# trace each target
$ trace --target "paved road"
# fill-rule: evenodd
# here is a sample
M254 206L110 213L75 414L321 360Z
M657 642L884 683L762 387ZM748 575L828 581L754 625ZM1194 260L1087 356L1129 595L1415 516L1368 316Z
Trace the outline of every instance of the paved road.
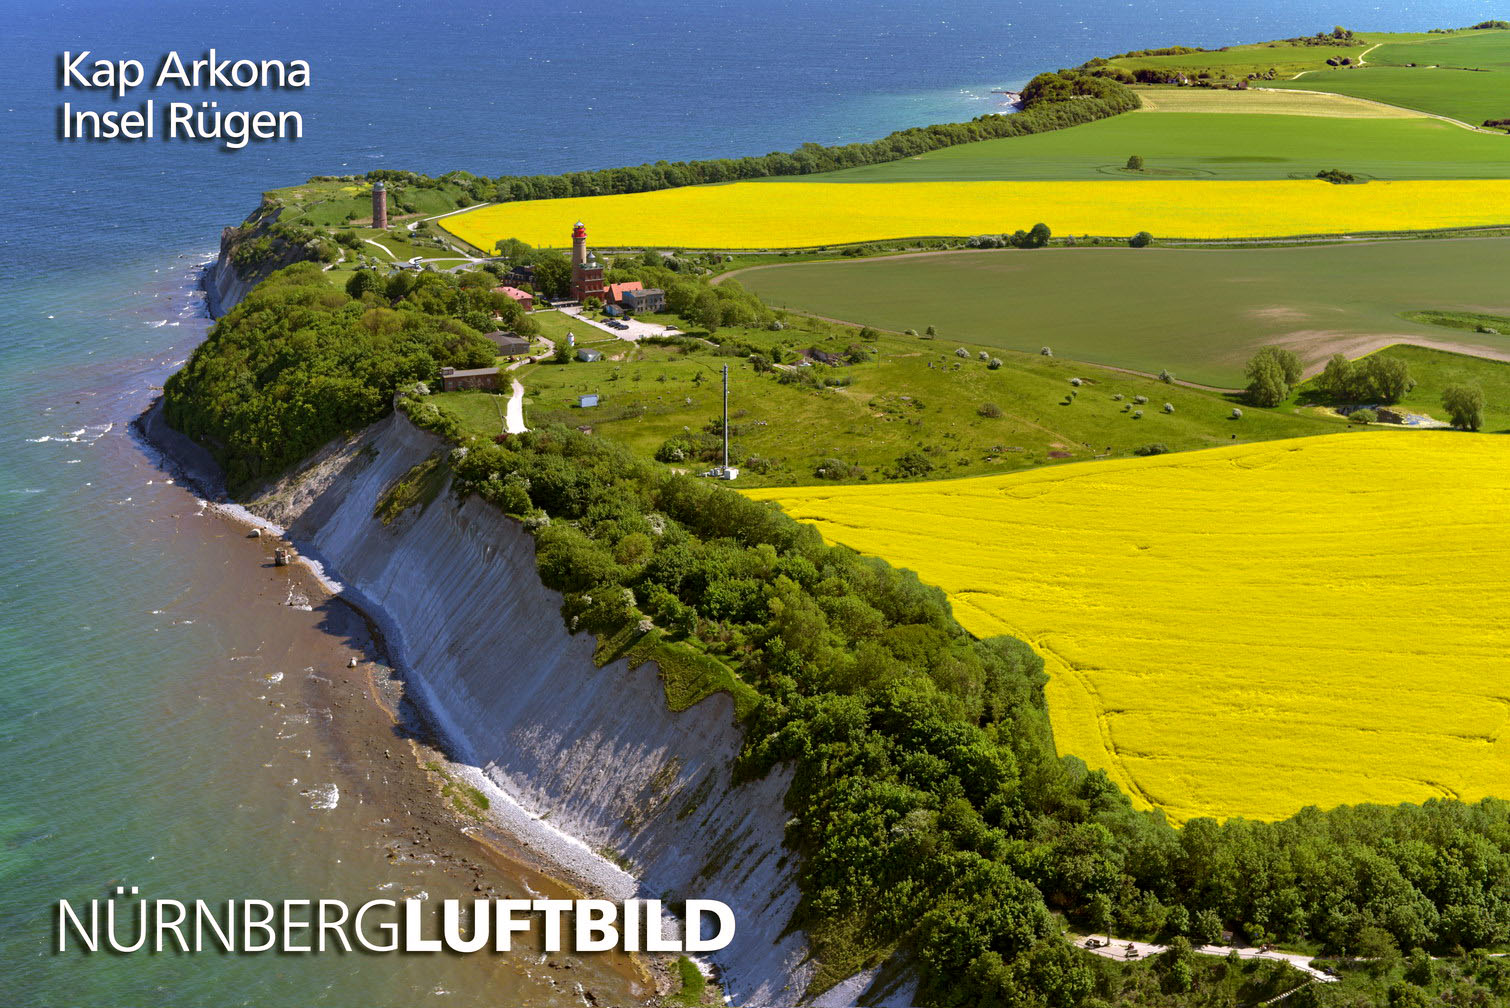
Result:
M1264 959L1285 962L1316 980L1322 982L1334 982L1338 979L1313 966L1313 957L1296 953L1288 953L1251 947L1237 947L1214 945L1193 946L1195 954L1220 957L1225 957L1235 950L1241 959ZM1143 959L1158 955L1168 950L1168 945L1114 938L1102 934L1072 938L1074 944L1106 958L1117 960ZM1133 957L1126 956L1129 945L1137 953Z

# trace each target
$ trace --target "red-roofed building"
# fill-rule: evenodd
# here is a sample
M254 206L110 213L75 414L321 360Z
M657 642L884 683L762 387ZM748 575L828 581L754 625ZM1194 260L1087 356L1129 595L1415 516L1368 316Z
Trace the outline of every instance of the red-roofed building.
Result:
M617 305L622 303L626 291L638 291L643 289L642 283L638 281L606 285L605 302Z
M534 296L530 293L511 286L505 285L493 288L494 293L504 294L520 304L521 308L527 312L533 310Z

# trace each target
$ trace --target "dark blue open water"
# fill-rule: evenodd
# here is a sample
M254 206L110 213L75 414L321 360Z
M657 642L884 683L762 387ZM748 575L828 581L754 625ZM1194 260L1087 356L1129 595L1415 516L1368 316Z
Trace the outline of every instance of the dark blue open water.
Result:
M1032 0L685 3L503 2L120 2L6 3L0 3L0 133L4 215L0 223L0 863L0 1002L11 1005L581 1003L515 977L476 983L457 963L435 966L388 957L55 956L47 952L52 905L58 898L88 899L122 878L157 895L365 898L395 881L353 817L338 822L303 793L336 777L317 763L326 749L268 710L283 700L235 658L298 665L288 648L310 627L273 615L267 585L242 574L239 534L209 520L138 451L124 427L204 332L192 272L266 189L317 175L386 167L496 175L750 153L872 138L903 126L967 118L995 108L990 91L1102 53L1177 43L1213 45L1313 32L1339 22L1357 28L1419 30L1504 15L1485 2L1308 4L1269 0L1043 4ZM309 59L315 82L306 92L215 95L227 107L294 107L305 115L306 139L230 152L192 143L64 143L55 139L55 106L67 97L98 108L109 101L56 91L56 56L65 49L154 62L169 48L197 56L210 46L232 57Z

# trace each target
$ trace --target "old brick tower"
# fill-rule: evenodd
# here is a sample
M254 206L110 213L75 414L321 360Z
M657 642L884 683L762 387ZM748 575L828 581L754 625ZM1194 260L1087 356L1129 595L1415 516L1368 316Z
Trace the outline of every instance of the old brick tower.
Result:
M385 183L381 179L374 184L372 192L372 227L379 229L386 229L388 225L387 198Z
M573 228L571 289L572 297L582 303L591 297L602 300L605 294L602 267L588 250L585 225L579 220Z

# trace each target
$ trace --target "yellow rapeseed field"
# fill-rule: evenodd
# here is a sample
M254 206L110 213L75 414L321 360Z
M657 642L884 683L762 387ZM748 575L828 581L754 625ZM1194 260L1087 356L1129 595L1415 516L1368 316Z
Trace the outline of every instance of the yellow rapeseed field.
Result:
M441 219L440 225L478 248L490 250L499 239L514 237L539 247L566 247L574 221L587 222L592 243L606 247L786 248L923 236L957 236L1008 231L1042 221L1058 234L1130 235L1145 230L1162 237L1219 238L1416 229L1510 223L1510 180L1391 181L1339 186L1316 180L1248 181L1161 181L996 181L884 183L753 182L671 189L647 193L498 204Z
M910 568L946 591L963 626L979 636L1011 634L1029 641L1048 663L1050 712L1059 748L1105 770L1142 805L1162 807L1177 822L1200 816L1276 819L1308 806L1510 795L1510 625L1503 586L1510 567L1510 438L1491 435L1356 432L1148 458L1071 464L1007 476L883 486L751 490L818 526L825 537Z

